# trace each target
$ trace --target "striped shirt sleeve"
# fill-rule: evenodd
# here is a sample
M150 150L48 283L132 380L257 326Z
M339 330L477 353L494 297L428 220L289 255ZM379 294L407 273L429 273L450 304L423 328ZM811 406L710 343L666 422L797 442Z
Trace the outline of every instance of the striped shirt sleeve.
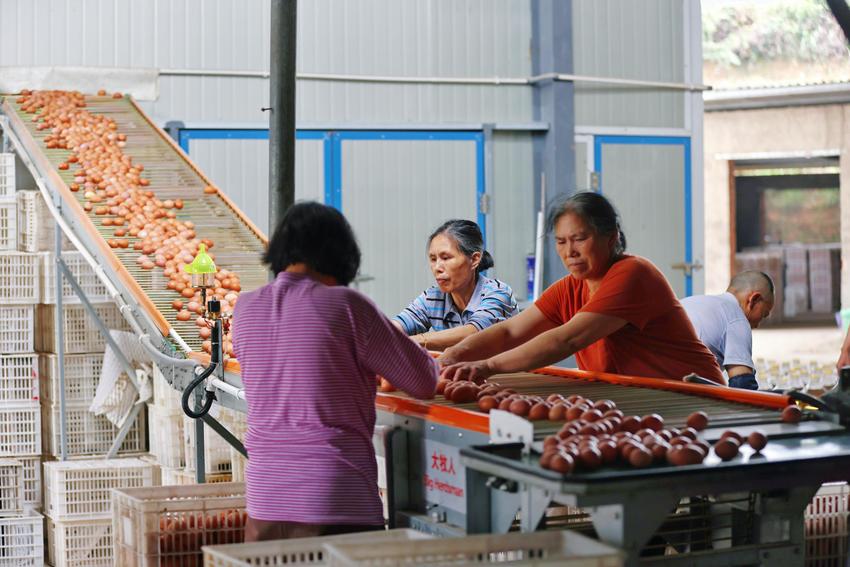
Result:
M405 333L409 336L423 333L429 330L431 326L426 305L426 292L423 292L400 313L393 320L400 322Z
M480 331L506 319L516 314L517 310L517 304L510 287L506 284L497 280L492 280L492 285L488 286L485 297L481 301L478 307L473 314L467 321L467 324L473 325Z

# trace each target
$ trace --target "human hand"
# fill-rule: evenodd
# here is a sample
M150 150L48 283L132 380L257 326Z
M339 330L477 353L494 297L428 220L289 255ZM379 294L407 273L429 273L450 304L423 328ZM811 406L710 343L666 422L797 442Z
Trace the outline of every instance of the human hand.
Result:
M841 368L845 366L850 366L850 353L847 349L842 349L840 356L836 364L836 371L840 373Z
M496 373L488 360L480 361L460 362L449 365L445 365L441 373L440 378L446 380L454 381L467 380L480 383Z
M446 349L437 357L437 361L440 363L441 367L446 367L460 362L460 358L458 349L453 346Z

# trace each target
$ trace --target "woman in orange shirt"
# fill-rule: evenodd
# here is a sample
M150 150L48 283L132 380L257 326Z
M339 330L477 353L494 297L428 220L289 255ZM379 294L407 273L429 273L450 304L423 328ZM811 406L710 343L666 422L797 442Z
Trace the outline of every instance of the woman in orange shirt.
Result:
M445 378L485 378L495 374L530 370L552 364L575 354L580 369L635 376L680 379L692 372L723 385L724 379L714 356L699 340L689 319L663 274L648 259L624 253L626 244L616 210L606 198L593 192L581 192L573 195L551 208L546 227L554 233L558 253L570 273L547 289L535 303L520 314L473 335L445 351L440 358Z

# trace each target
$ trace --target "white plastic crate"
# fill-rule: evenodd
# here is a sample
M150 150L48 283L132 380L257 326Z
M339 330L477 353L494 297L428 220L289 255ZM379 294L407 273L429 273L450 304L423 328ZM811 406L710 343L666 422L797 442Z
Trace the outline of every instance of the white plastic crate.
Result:
M245 510L245 485L241 483L219 483L177 487L156 487L113 491L113 527L115 535L115 563L124 567L146 567L154 565L195 566L200 567L202 560L201 547L205 545L240 543L244 540L244 528L247 517Z
M615 548L568 530L529 533L489 534L440 539L438 546L433 541L419 540L404 542L390 542L377 545L370 541L367 533L357 543L343 542L326 544L327 566L412 565L433 565L508 564L512 566L557 565L564 567L621 567L624 563L624 553Z
M65 355L64 360L65 396L66 402L84 402L89 403L94 399L102 368L103 360L103 353L95 353L91 354L81 354ZM39 360L39 374L41 390L40 396L42 401L47 404L59 404L59 373L58 356L53 354L42 354Z
M63 305L64 345L66 354L105 352L105 341L101 335L95 323L86 311L83 305ZM55 329L54 319L55 305L39 305L37 309L38 331L36 337L36 348L37 352L56 353L58 344ZM95 311L109 330L131 331L131 329L117 307L114 303L103 303L92 305Z
M403 544L410 541L434 539L432 535L410 529L395 529L389 530L318 537L268 541L253 543L209 546L204 548L204 567L251 567L259 565L327 565L325 546L329 544L348 543L367 541L378 546L393 543Z
M33 352L35 343L34 326L34 305L2 305L0 309L0 353L24 353Z
M5 197L14 197L16 192L15 161L15 155L12 153L0 153L0 196Z
M54 521L48 517L47 521L48 563L55 567L114 567L113 550L112 523L111 519L78 520L72 521Z
M36 510L41 508L42 500L42 470L41 455L33 456L18 456L14 458L22 463L23 506L25 510Z
M20 515L23 511L23 484L22 480L23 474L21 462L15 459L7 458L9 459L0 459L0 515Z
M806 564L821 567L843 567L847 564L848 552L848 515L850 511L850 490L847 483L824 484L816 494L805 511Z
M69 402L66 406L66 431L67 451L69 456L83 456L106 455L110 449L119 429L104 416L96 415L88 411L89 403ZM44 414L43 419L44 426L45 452L57 457L61 454L60 445L60 409L58 404L43 405ZM145 452L146 411L142 410L138 415L135 422L129 429L119 450L120 454Z
M79 251L68 251L62 253L62 258L84 293L91 303L106 303L111 302L109 291L96 274L94 270ZM40 255L42 260L41 277L41 302L45 304L56 304L56 293L55 282L56 270L55 253L44 253ZM67 278L63 278L63 303L70 304L80 304L81 300L75 292Z
M39 401L38 354L24 354L0 355L0 404Z
M55 251L55 222L39 191L19 191L15 194L17 201L17 238L18 250L28 252ZM63 233L62 240L62 250L74 250L73 246Z
M209 427L204 424L204 469L206 474L231 473L231 463L230 446L225 440ZM184 415L183 435L184 445L184 452L187 471L194 471L196 462L195 451L195 420Z
M172 468L163 466L161 469L161 486L178 486L197 485L195 471L190 471L183 468ZM217 474L205 474L205 483L210 484L225 483L229 483L233 481L231 473L221 473Z
M152 486L159 483L159 473L157 465L136 458L58 461L44 463L45 513L55 520L95 519L111 517L111 490L117 488L130 488Z
M163 467L181 469L186 466L185 453L183 438L184 416L182 410L175 410L164 408L154 405L148 405L148 417L150 448L150 452Z
M34 304L39 302L40 296L39 282L40 266L39 256L22 252L2 251L0 255L0 304Z
M16 212L17 206L14 197L0 197L0 250L17 250L17 229Z
M22 403L0 405L0 457L23 455L34 455L42 452L42 443L41 410L38 402L20 402Z
M182 412L181 399L181 392L172 387L170 383L173 379L173 368L166 368L167 376L159 366L155 364L153 366L153 378L152 378L154 405L161 408Z
M44 567L44 517L32 510L24 514L10 517L0 517L0 564L6 567Z

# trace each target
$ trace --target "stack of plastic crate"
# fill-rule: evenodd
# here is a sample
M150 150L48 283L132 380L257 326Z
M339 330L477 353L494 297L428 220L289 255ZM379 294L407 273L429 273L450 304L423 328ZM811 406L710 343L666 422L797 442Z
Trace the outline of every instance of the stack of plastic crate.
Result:
M56 224L40 192L31 190L20 190L15 195L17 206L16 216L17 222L17 250L27 252L50 252L55 251L55 236ZM62 250L74 250L73 245L63 233L62 240Z
M119 429L105 417L95 415L89 411L100 379L102 362L106 343L92 318L65 278L62 291L63 305L62 309L65 381L65 418L67 453L70 457L104 455L109 451ZM42 303L37 310L37 325L36 348L41 354L41 371L43 375L42 412L46 453L57 457L61 454L60 435L61 428L58 348L59 342L55 321L56 303L55 275L57 267L54 254L44 253L38 255L43 275L41 279ZM107 328L128 331L129 327L115 304L110 301L107 289L84 258L79 252L62 252L62 258L96 312ZM146 451L145 426L145 413L141 412L127 434L119 450L120 454L137 453Z
M116 564L113 555L112 508L111 494L113 489L148 487L159 484L159 471L156 465L137 458L121 458L117 459L76 460L47 462L44 466L45 496L45 512L47 519L48 562L55 567L110 567Z

